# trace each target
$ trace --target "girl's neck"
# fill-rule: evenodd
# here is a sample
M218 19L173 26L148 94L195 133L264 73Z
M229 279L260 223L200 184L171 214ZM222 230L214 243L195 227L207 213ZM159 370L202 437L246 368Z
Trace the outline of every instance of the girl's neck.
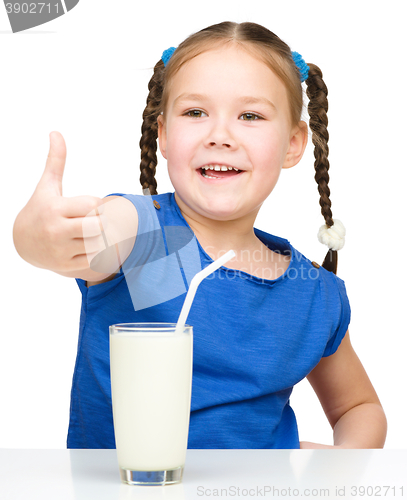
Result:
M283 274L289 266L290 257L272 251L258 239L254 232L254 223L258 210L240 219L227 221L218 221L204 217L191 210L180 200L175 192L175 197L182 214L194 233L205 252L214 260L220 257L230 250L234 250L236 256L226 264L226 267L239 270L262 279L274 280Z
M175 192L175 198L177 203L184 218L191 228L202 247L211 258L216 259L231 249L235 250L236 255L243 251L254 251L263 245L254 232L254 222L257 216L258 210L242 218L234 220L223 221L215 220L202 216L193 211L181 201Z

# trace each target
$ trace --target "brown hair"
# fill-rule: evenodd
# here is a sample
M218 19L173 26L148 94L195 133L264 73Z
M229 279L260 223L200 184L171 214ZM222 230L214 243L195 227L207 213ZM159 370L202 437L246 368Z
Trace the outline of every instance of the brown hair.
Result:
M143 113L142 135L140 140L141 156L140 170L141 170L140 180L144 194L157 194L157 183L155 177L157 158L158 116L165 113L172 78L183 64L202 53L223 44L236 43L255 57L260 58L281 80L285 86L289 97L290 112L292 124L297 124L301 119L303 104L303 95L299 70L293 60L291 50L286 43L266 28L254 23L242 23L224 22L204 29L190 36L179 45L165 67L161 58L154 67L154 73L148 85L149 91L146 108ZM309 101L308 110L310 118L309 123L312 133L312 141L314 145L315 167L315 178L320 196L321 212L328 227L333 225L330 196L329 181L328 141L329 137L327 129L328 91L323 79L321 70L313 64L309 64L309 75L306 81ZM329 250L323 264L326 269L335 273L337 268L337 252Z

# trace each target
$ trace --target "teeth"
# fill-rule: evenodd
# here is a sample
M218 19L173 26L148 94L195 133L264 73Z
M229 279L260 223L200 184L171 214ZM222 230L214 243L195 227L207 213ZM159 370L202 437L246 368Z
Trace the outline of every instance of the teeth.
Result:
M209 170L222 171L233 170L238 171L240 170L234 167L229 167L222 165L208 165L200 168L203 168L201 169L206 171Z
M204 173L203 174L202 173L203 177L207 178L211 178L216 179L216 177L210 176Z

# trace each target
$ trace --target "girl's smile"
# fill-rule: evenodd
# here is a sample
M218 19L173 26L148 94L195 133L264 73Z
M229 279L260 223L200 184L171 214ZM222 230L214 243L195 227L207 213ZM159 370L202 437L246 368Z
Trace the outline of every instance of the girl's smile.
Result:
M198 168L197 171L199 173L206 179L214 179L218 181L221 180L229 179L238 175L244 171L235 167L224 165L215 164L211 164Z
M172 79L167 108L159 119L159 141L161 152L167 160L168 170L181 210L187 214L219 221L228 221L249 217L252 225L261 205L276 185L281 169L290 167L297 163L301 157L306 143L306 126L293 126L290 122L289 103L284 85L265 63L234 44L206 51L184 64Z

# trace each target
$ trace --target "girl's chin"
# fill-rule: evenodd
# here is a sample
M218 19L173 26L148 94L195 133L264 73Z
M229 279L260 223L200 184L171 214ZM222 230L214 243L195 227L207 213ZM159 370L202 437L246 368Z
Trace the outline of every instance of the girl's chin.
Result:
M190 207L195 212L209 219L219 221L227 221L234 220L240 217L240 210L233 204L226 204L213 202L199 203L194 202Z

